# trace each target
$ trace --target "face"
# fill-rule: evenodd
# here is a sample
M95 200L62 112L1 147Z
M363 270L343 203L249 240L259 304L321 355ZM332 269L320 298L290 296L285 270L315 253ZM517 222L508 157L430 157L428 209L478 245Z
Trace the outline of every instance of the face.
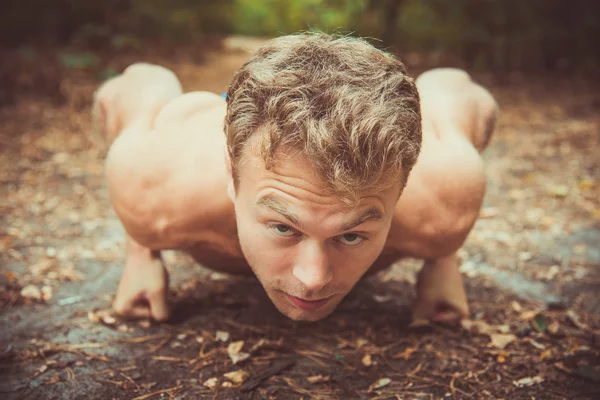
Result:
M238 184L236 190L230 180L230 195L234 201L238 232L241 247L246 259L276 307L284 314L295 320L318 320L331 313L381 253L388 234L398 194L396 188L376 193L364 195L356 206L350 207L335 196L330 195L312 170L309 162L299 155L279 153L273 168L267 170L259 157L247 151L240 163Z

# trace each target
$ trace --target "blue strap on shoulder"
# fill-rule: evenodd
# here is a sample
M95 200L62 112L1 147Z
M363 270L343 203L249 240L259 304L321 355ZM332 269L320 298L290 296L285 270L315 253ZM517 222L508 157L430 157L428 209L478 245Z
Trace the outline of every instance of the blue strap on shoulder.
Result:
M227 93L223 93L222 92L221 97L226 100L227 98Z

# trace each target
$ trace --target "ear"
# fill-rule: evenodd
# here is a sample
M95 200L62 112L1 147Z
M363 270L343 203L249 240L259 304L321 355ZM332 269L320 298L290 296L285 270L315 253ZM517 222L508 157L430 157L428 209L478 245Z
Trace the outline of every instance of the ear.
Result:
M224 152L225 162L227 170L227 193L229 198L234 201L236 196L235 189L234 181L233 172L230 155L227 146L224 146Z

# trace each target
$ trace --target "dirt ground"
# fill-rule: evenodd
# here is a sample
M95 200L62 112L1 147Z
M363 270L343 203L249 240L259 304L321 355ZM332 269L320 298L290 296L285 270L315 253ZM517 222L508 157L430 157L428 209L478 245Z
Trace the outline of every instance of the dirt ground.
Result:
M94 71L80 68L58 73L51 66L50 55L40 50L37 60L21 64L13 86L22 87L0 111L0 325L0 397L4 399L238 399L492 399L600 399L600 168L600 92L588 83L560 78L515 79L510 86L497 87L482 75L503 109L497 131L485 156L489 189L481 216L461 253L472 314L460 327L431 326L418 329L408 328L418 260L405 261L358 285L333 315L314 324L288 321L274 309L256 280L215 274L172 251L165 256L172 277L174 320L161 324L121 321L107 313L124 263L123 230L111 208L103 178L104 143L92 131L89 109L93 91L99 83ZM243 50L202 44L172 47L159 44L125 52L99 53L102 66L118 70L138 60L157 62L176 71L187 90L224 91L231 76L248 55ZM33 95L35 86L45 84L46 95ZM4 61L18 56L4 53Z

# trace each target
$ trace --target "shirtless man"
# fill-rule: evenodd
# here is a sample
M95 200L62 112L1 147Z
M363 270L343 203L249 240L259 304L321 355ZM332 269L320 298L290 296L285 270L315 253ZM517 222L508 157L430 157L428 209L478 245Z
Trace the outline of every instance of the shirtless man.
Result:
M493 130L497 106L491 95L462 71L446 69L428 71L413 82L400 61L361 40L315 33L286 36L269 41L236 74L224 98L204 91L183 94L180 83L172 72L156 65L138 64L129 67L124 74L104 84L97 93L94 112L100 127L111 145L106 162L107 183L113 205L128 234L127 258L114 303L115 312L130 318L169 319L168 276L161 257L161 249L184 250L205 267L234 274L255 274L278 310L295 320L317 320L330 314L363 275L385 268L404 256L425 259L418 281L413 320L453 322L468 315L468 305L456 254L476 221L485 191L485 180L480 152L485 148Z

